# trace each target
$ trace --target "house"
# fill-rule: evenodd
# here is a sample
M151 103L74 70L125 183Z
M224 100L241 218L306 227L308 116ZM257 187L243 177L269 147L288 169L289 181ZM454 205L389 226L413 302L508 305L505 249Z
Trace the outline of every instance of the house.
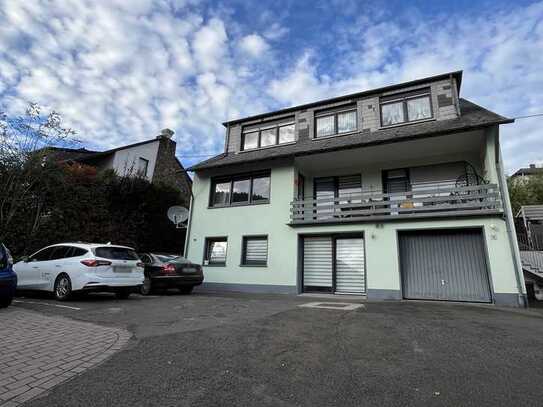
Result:
M141 176L152 182L159 182L167 184L179 190L185 201L185 206L189 206L192 181L181 163L175 156L176 142L172 139L173 131L165 128L156 138L100 152L82 148L76 149L57 147L48 147L45 154L47 159L68 162L76 162L96 167L100 171L111 169L121 176Z
M531 178L535 176L543 176L543 167L537 167L536 164L531 164L526 168L521 168L511 175L512 180L516 182L526 182Z
M517 306L524 306L526 297L500 149L499 126L513 121L459 97L463 72L458 71L226 122L225 153L194 165L193 197L186 251L190 260L204 264L207 288L279 293L363 294L370 300L422 299L478 302Z
M543 300L543 205L527 205L522 207L516 215L515 224L518 243L520 248L520 254L522 263L525 282L529 299Z

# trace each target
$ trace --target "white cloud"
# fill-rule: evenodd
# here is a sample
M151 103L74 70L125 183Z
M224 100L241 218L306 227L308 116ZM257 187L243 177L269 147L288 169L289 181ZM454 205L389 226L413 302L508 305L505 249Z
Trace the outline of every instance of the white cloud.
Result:
M268 43L259 35L255 33L243 37L240 41L240 47L242 51L249 55L253 57L259 57L269 49Z
M233 7L206 5L194 0L35 0L31 2L0 0L0 103L14 112L22 109L25 101L35 101L59 111L90 147L107 148L154 137L161 128L168 127L175 129L179 152L197 154L215 153L223 149L224 131L220 123L228 119L412 79L455 69L464 69L463 96L505 115L516 115L543 111L543 3L539 2L526 7L513 5L494 7L478 14L463 14L427 16L360 4L354 1L336 5L341 15L353 19L348 24L339 19L317 35L300 36L300 30L288 30L303 20L299 13L289 15L289 5L256 15L253 22L236 21ZM502 142L508 169L543 160L541 149L541 119L535 118L504 127Z
M271 80L268 93L285 105L289 105L368 89L459 69L465 70L461 96L503 115L512 116L543 112L543 77L540 73L543 62L543 1L524 8L520 7L503 11L492 9L480 16L462 15L425 19L417 18L399 23L386 14L375 16L362 16L354 27L341 27L332 33L337 42L338 53L334 60L335 70L329 71L330 56L326 54L321 58L318 51L307 50L282 78ZM502 127L502 144L508 171L527 163L543 160L541 126L541 118ZM330 73L323 76L322 71Z

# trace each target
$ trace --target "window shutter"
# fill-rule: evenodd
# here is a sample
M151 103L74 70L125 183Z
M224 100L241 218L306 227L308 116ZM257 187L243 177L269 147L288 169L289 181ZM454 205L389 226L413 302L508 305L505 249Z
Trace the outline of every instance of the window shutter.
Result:
M246 238L245 255L245 264L267 264L268 242L267 238Z

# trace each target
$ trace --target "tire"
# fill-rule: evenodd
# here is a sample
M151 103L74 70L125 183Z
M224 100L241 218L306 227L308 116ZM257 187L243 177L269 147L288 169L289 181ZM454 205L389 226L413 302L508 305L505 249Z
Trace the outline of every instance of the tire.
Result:
M119 290L115 292L115 295L117 299L122 299L122 300L126 299L130 296L131 292L128 290L122 289L124 290Z
M56 300L61 301L65 301L71 298L72 294L72 287L70 277L66 274L60 274L55 281L54 288L54 295Z
M152 285L150 277L147 275L145 275L144 282L140 287L139 289L139 293L144 296L151 294L152 290Z
M187 295L192 293L194 287L192 286L182 286L178 287L178 291L179 290L181 294L185 294Z
M0 300L0 308L5 308L12 304L13 297L8 297Z

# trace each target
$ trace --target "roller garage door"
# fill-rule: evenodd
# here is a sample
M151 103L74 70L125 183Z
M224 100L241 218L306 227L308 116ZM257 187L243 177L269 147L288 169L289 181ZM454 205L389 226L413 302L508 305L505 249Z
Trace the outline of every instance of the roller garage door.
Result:
M333 236L305 237L303 241L303 284L304 292L327 292L341 294L365 294L365 274L364 241L362 237L357 237L336 235Z
M404 299L419 299L478 302L491 302L491 297L482 232L476 229L401 232L399 235L400 262Z

